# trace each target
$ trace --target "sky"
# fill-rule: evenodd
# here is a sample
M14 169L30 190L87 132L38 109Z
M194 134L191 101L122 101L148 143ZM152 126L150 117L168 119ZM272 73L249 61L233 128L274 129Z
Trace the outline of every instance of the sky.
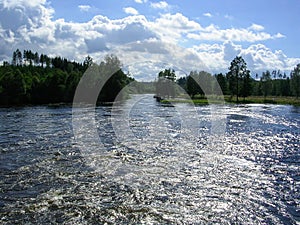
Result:
M185 75L194 70L204 70L213 74L222 72L226 74L231 61L238 55L244 58L252 75L259 74L267 70L279 70L288 74L300 61L300 47L299 43L300 27L297 23L300 19L300 0L256 0L250 1L226 0L172 0L168 1L146 0L72 0L68 1L54 0L0 0L0 61L10 61L13 53L17 48L22 51L28 49L53 56L60 56L81 62L88 54L97 62L101 62L106 54L116 54L123 64L125 70L138 80L153 80L159 71L165 68L172 67L178 72L177 76Z

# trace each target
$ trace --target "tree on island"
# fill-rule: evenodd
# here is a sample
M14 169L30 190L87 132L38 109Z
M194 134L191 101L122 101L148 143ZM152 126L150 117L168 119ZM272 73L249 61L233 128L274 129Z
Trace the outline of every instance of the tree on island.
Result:
M168 68L170 69L165 69L164 71L160 71L158 75L158 79L156 85L156 94L158 97L163 98L167 97L167 98L171 97L175 97L175 84L176 76L175 71L176 70Z

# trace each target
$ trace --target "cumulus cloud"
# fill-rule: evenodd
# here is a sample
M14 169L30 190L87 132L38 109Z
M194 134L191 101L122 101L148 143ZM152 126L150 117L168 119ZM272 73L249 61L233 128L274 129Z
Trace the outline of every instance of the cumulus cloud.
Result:
M272 37L274 37L274 39L277 38L285 38L286 36L280 33L278 33Z
M91 8L91 6L89 5L80 5L77 7L81 10L79 11L88 12Z
M212 17L212 14L210 13L204 13L203 16L210 17Z
M271 70L276 69L285 70L285 69L290 66L287 64L287 57L281 50L277 50L273 51L264 45L262 44L255 44L257 45L252 45L247 48L242 50L242 54L246 56L246 57L250 63L249 66L255 70L261 71L262 70Z
M129 51L139 52L143 52L153 54L168 54L168 51L164 43L157 39L153 38L154 39L148 39L144 41L138 41L130 43L127 46L126 44L126 49Z
M197 52L194 52L171 43L156 39L151 39L140 42L130 43L121 47L117 49L117 55L123 59L122 62L126 65L128 69L134 76L136 78L140 80L154 80L159 72L163 69L168 68L172 68L179 72L184 74L188 74L192 70L208 70L208 69L198 56Z
M106 46L106 42L104 38L102 37L97 37L95 38L87 38L84 40L86 44L87 49L87 53L90 54L97 52L100 52L109 50L110 49Z
M152 30L154 30L157 34L162 40L170 42L175 43L179 40L183 40L184 38L185 37L182 37L190 32L195 31L201 29L201 25L196 22L192 20L190 20L186 17L181 14L182 13L171 14L167 13L169 14L164 14L153 22L149 23Z
M257 73L260 74L264 71L269 70L274 70L288 71L292 70L295 65L299 63L300 59L289 58L280 50L272 50L266 46L262 44L254 44L244 49L241 45L237 45L230 41L226 41L220 44L201 44L197 46L193 46L190 50L195 52L199 57L206 65L210 72L215 73L221 72L226 73L231 61L237 56L242 56L245 60L249 69L253 75Z
M161 2L151 2L150 5L152 8L159 9L167 9L169 7L168 3L164 1L159 1Z
M32 1L22 1L24 0L17 1L11 0L13 1L0 1L0 19L2 28L6 29L15 30L23 26L28 27L37 26L41 26L46 23L50 22L54 11L51 7L45 7L45 1L40 0L40 1L36 0Z
M139 14L137 10L132 7L125 7L127 8L123 8L123 10L126 14L137 15Z
M234 44L230 41L226 41L223 43L223 47L224 59L225 61L229 61L233 60L236 56L240 54L242 47L240 45L236 45Z
M253 24L248 28L249 30L260 31L264 30L264 27L261 25L255 24Z
M140 4L145 3L148 1L146 0L134 0L135 2Z
M252 26L247 29L248 28L236 28L222 29L217 26L213 25L211 25L202 29L199 33L189 33L188 36L189 38L197 40L221 41L225 41L228 40L236 42L254 42L263 41L271 39L275 39L284 37L284 36L280 34L272 35L268 33L260 31L264 28L262 26L253 24Z
M121 27L117 30L113 30L109 32L107 32L106 36L107 42L113 43L117 45L124 44L136 41L142 41L150 38L154 38L156 37L155 33L150 30L146 27L142 26L144 25L140 23L124 23L122 27Z
M67 22L63 19L53 20L52 18L53 10L46 4L42 2L38 5L31 4L26 6L22 5L18 5L16 0L16 4L0 4L0 37L1 41L0 60L9 60L11 54L16 48L23 49L30 49L52 55L60 55L71 59L82 60L87 54L107 51L115 46L122 45L131 42L156 37L155 33L146 26L147 21L144 16L131 16L116 20L112 20L104 16L96 16L91 20L85 23ZM6 18L12 18L9 20Z
M54 12L52 8L47 5L46 1L42 0L25 1L21 0L12 0L10 1L0 1L0 33L1 40L0 49L1 49L0 53L1 57L0 60L8 60L12 53L16 48L24 49L25 48L35 50L40 50L40 44L47 43L53 41L53 25L52 16Z
M12 8L19 7L23 8L30 7L39 7L40 5L44 5L46 2L46 0L34 0L30 1L24 0L2 0L1 3L5 9L6 8L10 9Z
M268 34L262 25L253 24L249 27L222 29L215 25L205 27L180 13L173 14L169 13L160 14L157 18L149 19L142 15L138 15L134 8L123 8L131 15L118 19L113 19L99 14L89 21L80 23L53 18L54 11L45 0L24 1L20 0L0 1L0 60L10 60L12 52L18 48L21 50L28 49L53 56L59 55L74 60L82 61L87 54L99 60L107 53L115 53L124 64L131 65L131 73L141 78L154 79L158 71L166 67L171 66L179 68L187 73L191 70L206 70L210 72L227 72L231 60L237 55L243 55L251 71L259 71L263 69L279 69L283 71L293 68L300 59L290 58L279 50L272 50L258 42L271 39L284 38L283 34ZM181 42L190 43L202 43L188 48L178 47ZM240 43L246 41L249 45L245 49ZM167 4L159 2L162 9ZM136 0L137 4L146 1Z

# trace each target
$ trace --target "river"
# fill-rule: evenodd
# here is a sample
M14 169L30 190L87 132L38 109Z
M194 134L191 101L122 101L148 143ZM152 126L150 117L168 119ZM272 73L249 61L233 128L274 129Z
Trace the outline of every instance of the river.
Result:
M152 95L135 95L123 104L76 110L69 106L40 106L8 108L0 108L0 224L7 224L106 224L213 224L300 224L300 107L265 104L235 105L230 104L197 106L181 103L173 107L156 102Z

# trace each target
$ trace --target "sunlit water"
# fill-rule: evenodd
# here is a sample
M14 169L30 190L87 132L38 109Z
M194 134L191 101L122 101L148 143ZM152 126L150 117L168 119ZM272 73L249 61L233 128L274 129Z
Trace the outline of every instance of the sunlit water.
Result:
M0 224L36 223L43 224L63 223L68 224L125 224L129 223L146 224L197 224L201 223L242 224L300 224L300 108L289 106L263 105L222 105L193 107L187 104L176 104L174 108L155 102L151 95L134 96L124 104L114 106L97 107L95 111L96 121L95 126L100 139L88 141L74 136L72 124L72 108L67 106L63 107L47 107L1 108L0 114ZM82 126L79 130L88 137L93 128ZM90 113L75 111L84 120L89 120ZM94 109L85 109L92 113Z

